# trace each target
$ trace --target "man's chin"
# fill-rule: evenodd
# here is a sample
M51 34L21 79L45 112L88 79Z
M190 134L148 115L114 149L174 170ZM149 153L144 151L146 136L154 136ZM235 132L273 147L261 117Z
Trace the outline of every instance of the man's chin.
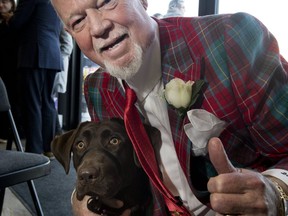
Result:
M118 67L110 65L106 65L107 72L112 76L118 78L122 79L123 80L128 80L133 79L133 78L137 73L139 70L141 64L135 64L131 63L128 67Z
M143 62L143 53L141 48L137 45L135 45L135 51L132 58L123 63L123 65L119 66L120 65L115 65L115 62L104 62L105 67L110 75L114 77L119 78L123 80L128 80L133 79L133 78L138 72Z

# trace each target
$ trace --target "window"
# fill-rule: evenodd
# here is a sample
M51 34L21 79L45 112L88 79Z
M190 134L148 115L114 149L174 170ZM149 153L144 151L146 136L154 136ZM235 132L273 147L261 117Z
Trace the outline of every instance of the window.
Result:
M288 60L288 30L286 22L288 19L288 14L287 10L288 6L288 1L286 0L226 0L219 0L219 13L226 13L245 12L249 13L259 19L270 31L276 38L279 44L281 54L283 55L286 60Z
M170 0L148 0L148 7L147 11L150 16L155 15L153 14L159 13L163 15L165 15L168 9L168 7ZM197 16L198 14L198 10L199 0L185 0L185 15L183 16Z

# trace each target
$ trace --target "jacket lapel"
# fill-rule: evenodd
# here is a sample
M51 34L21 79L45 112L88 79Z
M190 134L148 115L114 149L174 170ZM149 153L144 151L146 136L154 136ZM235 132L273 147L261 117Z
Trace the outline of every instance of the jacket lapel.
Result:
M167 24L167 20L158 20L159 28L161 28L160 35L162 70L162 75L164 86L172 79L176 77L180 78L186 82L190 80L194 81L200 79L201 73L201 57L194 56L192 50L190 50L189 46L185 39L183 31L177 26L175 24L171 25ZM190 155L191 143L185 133L183 128L186 123L188 123L188 118L186 117L183 118L178 115L176 111L169 106L168 111L169 119L171 127L171 130L176 150L180 164L187 178L190 174L189 175L190 165Z

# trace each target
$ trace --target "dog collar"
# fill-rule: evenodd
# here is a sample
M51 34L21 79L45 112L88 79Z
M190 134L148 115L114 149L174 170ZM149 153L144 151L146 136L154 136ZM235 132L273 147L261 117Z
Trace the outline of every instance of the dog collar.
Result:
M130 210L131 208L131 212L137 211L139 208L139 206L130 207L125 205L125 202L124 205L120 208L114 208L107 205L100 200L98 196L93 196L89 198L87 202L87 208L91 211L102 216L120 216L124 211L125 210L129 208Z

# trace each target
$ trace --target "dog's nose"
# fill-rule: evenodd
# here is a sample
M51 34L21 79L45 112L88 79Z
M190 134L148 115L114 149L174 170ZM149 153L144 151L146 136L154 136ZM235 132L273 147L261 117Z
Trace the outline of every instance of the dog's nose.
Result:
M97 179L99 175L99 171L98 171L95 169L86 169L81 171L80 171L78 175L78 179L83 182L88 183L88 184L91 183Z

